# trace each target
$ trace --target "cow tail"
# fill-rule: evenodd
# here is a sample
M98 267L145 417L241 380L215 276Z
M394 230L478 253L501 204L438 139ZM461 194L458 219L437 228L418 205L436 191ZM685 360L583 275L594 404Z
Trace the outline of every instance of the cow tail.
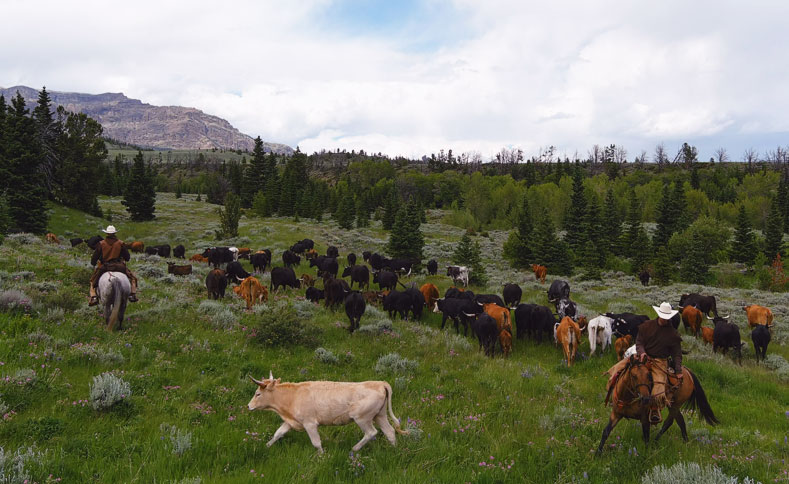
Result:
M401 284L399 285L401 286L405 289L410 289L406 286L398 279L397 284Z
M401 429L400 420L394 415L392 407L392 389L390 385L386 381L384 387L387 394L386 399L387 399L388 413L394 423L394 427L397 432L402 435L406 435L409 434L409 431Z

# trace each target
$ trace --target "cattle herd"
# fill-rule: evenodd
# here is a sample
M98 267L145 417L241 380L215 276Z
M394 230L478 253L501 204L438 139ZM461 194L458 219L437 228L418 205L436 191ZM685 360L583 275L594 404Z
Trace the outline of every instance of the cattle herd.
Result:
M468 289L469 267L448 265L446 274L457 286L450 287L441 298L435 284L426 283L417 289L415 283L403 284L402 279L409 277L419 261L386 257L370 251L363 251L361 264L357 264L357 254L348 253L341 273L338 247L328 246L325 256L317 253L313 239L302 239L281 254L282 266L273 267L271 249L253 251L249 248L210 247L191 257L190 262L206 263L213 267L206 276L205 283L209 298L222 299L228 285L235 285L234 292L246 301L248 308L267 300L269 293L285 288L305 289L305 298L316 304L323 300L326 308L335 309L342 304L349 320L349 332L357 329L368 304L379 306L392 317L420 320L424 309L442 314L441 329L451 320L458 335L461 325L466 336L470 327L485 355L495 356L497 346L506 357L512 350L513 333L517 340L532 339L538 343L552 338L561 347L568 366L573 364L583 332L587 332L591 354L613 347L619 359L633 352L639 325L648 320L649 316L630 313L605 313L591 319L579 314L577 304L570 299L570 285L564 280L553 280L546 295L553 308L521 301L524 291L516 284L505 284L501 294L475 294ZM682 322L686 331L725 353L731 348L740 362L742 345L739 327L718 314L715 296L684 294L679 299L679 313L670 321L676 330ZM757 359L764 359L771 336L774 315L766 306L744 306ZM171 245L145 246L142 241L124 243L130 251L170 258ZM242 266L238 259L248 259L255 274L270 270L270 286L266 288ZM306 273L297 278L294 268L300 266L303 259L316 270L324 288L315 287L316 279ZM192 266L168 262L168 273L176 275L192 274ZM86 239L70 239L72 246L84 243L93 250L102 237L96 236ZM547 267L534 264L532 268L536 280L545 281ZM425 266L427 274L434 275L438 273L438 263L431 259ZM185 258L185 246L179 245L171 249L174 258ZM704 327L703 320L711 316L712 327ZM648 283L648 273L639 275L644 284ZM371 290L370 283L378 285L378 291ZM514 311L515 334L510 313Z

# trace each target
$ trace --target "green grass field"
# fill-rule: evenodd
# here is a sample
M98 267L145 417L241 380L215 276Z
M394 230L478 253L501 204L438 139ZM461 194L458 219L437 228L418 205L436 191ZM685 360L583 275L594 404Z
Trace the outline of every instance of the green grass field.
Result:
M232 291L220 304L205 303L205 265L196 266L193 276L168 276L164 259L134 254L130 266L140 278L140 303L129 305L123 331L106 332L96 309L87 307L88 250L68 246L67 238L95 235L108 222L60 207L52 207L50 229L65 243L59 247L27 234L9 237L0 248L0 307L19 290L25 296L15 308L0 310L0 399L5 409L0 428L2 482L138 482L142 483L329 482L637 482L654 467L682 461L717 465L726 475L781 483L789 480L789 360L787 320L789 296L750 289L723 289L681 285L645 288L625 274L606 274L603 282L570 280L573 298L589 317L608 310L652 313L650 306L666 299L676 305L680 294L693 290L717 295L721 313L731 313L747 344L741 366L685 335L686 365L696 373L721 424L710 428L691 412L686 414L690 441L684 444L676 425L657 443L644 447L638 422L624 421L613 431L603 456L593 455L610 410L603 405L606 369L616 360L612 352L590 357L585 337L578 362L568 369L554 344L516 340L511 358L487 358L478 352L473 337L457 337L451 323L441 332L439 315L429 313L417 322L390 321L381 312L369 307L361 323L368 330L348 335L345 311L332 312L303 301L303 290L284 291L271 297L267 306L248 313ZM269 449L265 445L282 421L273 412L248 412L246 405L256 389L245 376L267 377L269 370L284 381L329 380L386 380L394 387L393 411L412 432L393 447L380 435L355 455L349 452L363 434L356 425L319 428L325 455L317 455L304 432L291 432ZM118 199L100 199L105 214L110 207L121 239L187 245L187 256L212 243L218 220L214 206L159 193L155 222L129 223ZM299 238L311 237L322 254L328 245L338 245L341 254L383 249L387 235L376 221L371 229L342 231L332 222L242 218L237 246L272 249L276 266L282 251ZM316 359L314 346L265 347L257 342L254 329L263 317L282 311L288 303L325 348L337 356L336 363ZM518 282L524 289L524 302L546 303L546 286L535 282L532 275L507 268L499 254L507 233L492 231L489 238L478 237L488 266L489 286L473 290L499 293L505 282ZM741 305L752 302L772 307L777 316L767 364L756 364ZM425 259L436 258L443 269L462 230L438 223L443 213L430 211L425 233ZM108 371L128 382L132 394L106 411L94 411L89 401L92 378ZM391 352L417 363L413 371L377 373L376 362ZM451 284L447 277L415 275L405 281L436 283L442 292ZM295 272L316 274L303 263Z

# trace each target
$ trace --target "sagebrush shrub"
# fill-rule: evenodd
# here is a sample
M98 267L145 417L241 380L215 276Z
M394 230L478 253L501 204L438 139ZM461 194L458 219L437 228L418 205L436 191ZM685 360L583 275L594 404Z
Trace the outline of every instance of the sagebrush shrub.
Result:
M182 455L192 447L192 433L187 431L183 431L174 426L166 424L160 424L160 430L163 434L163 437L168 437L172 453L178 456Z
M198 307L198 312L202 314L207 314L209 315L218 313L223 311L227 309L226 305L219 301L215 300L206 299L206 300L201 301Z
M93 408L100 411L111 408L114 405L128 398L131 394L131 389L129 383L118 377L110 373L104 373L93 378L93 382L90 387L90 401Z
M34 234L26 233L17 233L13 234L9 234L5 239L5 243L12 246L17 247L33 245L38 245L42 244L42 239Z
M708 465L702 468L698 463L692 462L678 462L670 467L666 467L662 465L655 466L642 477L641 484L672 484L690 482L697 484L738 484L742 482L744 484L750 484L756 482L752 479L748 478L741 480L734 476L729 476L723 473L721 469L713 465Z
M783 380L789 379L789 363L782 356L775 353L769 353L764 360L764 365L774 371L777 375L777 376Z
M21 291L14 289L8 289L10 290L0 291L0 310L11 311L20 311L29 312L32 308L32 303L30 298Z
M380 357L377 361L375 368L375 373L394 374L400 374L413 373L419 365L416 361L401 357L398 353L390 353Z
M261 344L274 347L299 345L309 347L318 346L321 332L320 328L307 326L299 317L292 305L283 302L274 306L270 306L258 316L258 321L254 328L256 341Z
M0 447L0 482L6 484L27 484L36 479L43 481L45 477L43 473L46 462L46 454L39 451L34 447L21 447L12 452L6 451L4 447Z
M226 308L221 311L216 312L210 315L210 319L213 326L223 329L227 329L231 328L235 325L237 318L235 314L229 309Z
M339 361L338 357L331 351L321 347L320 347L315 350L315 358L319 361L326 364L337 364Z
M55 308L47 308L47 312L42 318L45 322L50 323L57 323L63 321L65 314L65 310L59 306Z

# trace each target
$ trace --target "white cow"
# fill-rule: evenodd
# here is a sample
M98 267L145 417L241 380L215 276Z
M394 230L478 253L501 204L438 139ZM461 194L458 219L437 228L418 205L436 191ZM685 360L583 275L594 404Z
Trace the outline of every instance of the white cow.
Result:
M629 359L631 356L636 355L637 350L636 349L636 345L634 344L627 349L624 354L623 359Z
M323 452L319 434L317 429L319 425L343 425L355 421L364 432L364 436L352 449L357 452L378 433L372 422L376 422L392 445L396 445L395 432L406 434L400 427L400 422L392 412L392 390L390 385L383 381L348 382L314 381L295 383L282 383L270 373L270 377L261 381L249 378L259 386L248 405L248 410L267 409L276 412L284 421L266 446L271 446L290 430L306 431L314 447L321 453ZM388 416L392 418L395 428L389 423Z
M447 275L450 276L455 284L462 282L464 287L468 287L469 271L468 267L464 266L447 266Z
M590 355L594 354L598 345L602 347L600 352L604 352L612 343L612 329L613 319L604 315L600 315L589 322L588 327L588 333L590 345Z

